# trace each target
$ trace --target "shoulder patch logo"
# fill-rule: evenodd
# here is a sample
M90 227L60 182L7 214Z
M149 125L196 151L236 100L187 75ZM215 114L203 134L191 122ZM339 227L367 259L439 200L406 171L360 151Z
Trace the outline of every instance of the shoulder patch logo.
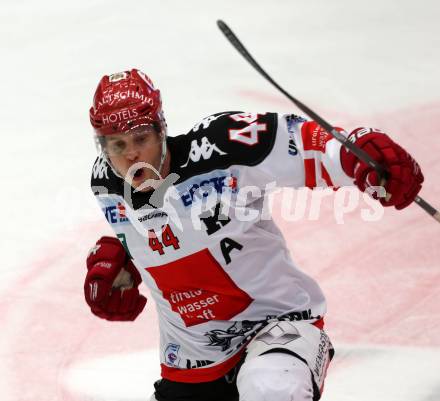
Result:
M93 178L95 179L100 178L98 179L103 179L104 177L108 179L108 166L105 159L101 156L96 162L94 166L93 167Z
M180 345L176 344L169 343L166 348L165 351L165 363L169 366L178 366L180 361L180 357L178 356L180 347Z
M227 153L219 149L215 144L211 144L206 136L201 139L201 144L199 145L196 139L191 142L191 148L188 157L187 162L179 167L183 168L188 166L190 160L195 163L199 162L202 157L204 161L210 159L214 152L220 155L226 155Z

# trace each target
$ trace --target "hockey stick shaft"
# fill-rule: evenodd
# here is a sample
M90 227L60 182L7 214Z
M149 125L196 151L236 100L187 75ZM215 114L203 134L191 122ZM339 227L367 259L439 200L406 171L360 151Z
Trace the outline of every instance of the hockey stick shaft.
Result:
M359 148L346 137L339 132L330 124L307 106L291 95L274 80L260 65L253 57L238 38L227 25L224 21L218 19L217 24L219 28L233 46L260 74L291 101L302 111L323 128L361 160L369 165L377 171L378 175L384 179L389 175L385 168L369 156L366 152ZM440 223L440 212L438 211L427 202L417 195L414 201L435 219Z

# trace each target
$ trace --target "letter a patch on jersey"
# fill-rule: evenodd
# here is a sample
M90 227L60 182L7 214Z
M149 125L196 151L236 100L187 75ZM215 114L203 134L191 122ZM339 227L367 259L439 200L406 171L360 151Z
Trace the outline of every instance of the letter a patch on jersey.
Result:
M187 167L190 161L195 163L199 162L201 158L204 160L209 160L215 151L219 155L226 155L227 153L219 149L215 144L211 144L206 136L201 139L201 144L199 145L196 139L191 142L191 147L188 158L185 164L181 165L181 168Z

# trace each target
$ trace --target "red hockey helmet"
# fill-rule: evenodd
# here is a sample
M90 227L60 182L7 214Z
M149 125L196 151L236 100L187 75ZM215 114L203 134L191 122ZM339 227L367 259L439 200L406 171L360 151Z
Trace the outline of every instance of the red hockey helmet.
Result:
M126 71L103 77L100 82L97 88L94 96L93 105L90 109L90 121L95 130L97 137L104 137L108 135L127 132L134 128L143 125L154 125L160 133L163 130L165 123L162 110L160 91L154 88L152 81L142 72L136 69L130 71Z
M157 140L162 143L162 152L158 171L162 168L166 154L166 123L163 115L160 91L156 89L148 76L137 69L131 70L104 76L99 83L94 96L93 105L90 109L90 120L95 132L95 137L98 148L112 165L109 158L113 150L107 147L107 140L114 135L127 134L141 137L146 133L157 133ZM136 141L142 143L144 141Z

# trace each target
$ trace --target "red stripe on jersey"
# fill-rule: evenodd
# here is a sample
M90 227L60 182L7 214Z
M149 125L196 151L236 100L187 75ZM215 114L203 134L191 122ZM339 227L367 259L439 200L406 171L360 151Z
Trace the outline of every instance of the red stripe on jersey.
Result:
M312 189L316 187L316 176L315 163L315 159L304 159L305 177L305 186Z
M321 167L322 177L325 181L327 185L327 186L332 187L333 185L331 178L329 174L325 168L324 164L321 161Z
M196 383L213 381L225 375L241 360L244 350L244 348L227 360L217 365L203 368L185 369L180 369L171 367L161 364L161 376L164 378L172 381L188 383Z
M324 326L324 318L322 318L312 323L314 326L321 330L323 330Z
M304 123L301 128L301 132L303 144L303 149L306 151L319 151L325 154L326 143L333 138L333 137L322 128L314 121L310 121Z

